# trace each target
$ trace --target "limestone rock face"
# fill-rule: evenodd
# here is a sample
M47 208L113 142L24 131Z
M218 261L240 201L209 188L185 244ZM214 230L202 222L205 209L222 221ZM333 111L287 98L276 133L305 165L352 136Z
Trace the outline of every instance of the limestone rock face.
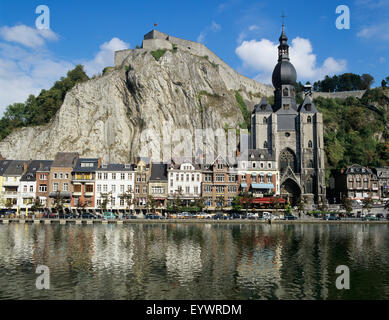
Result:
M67 93L63 104L52 121L46 125L19 129L0 142L0 154L9 159L53 159L57 152L78 152L83 157L102 157L103 162L118 162L125 163L138 156L144 143L142 137L147 129L153 137L149 138L152 147L158 148L161 144L158 136L168 137L177 129L187 129L193 134L195 129L210 128L215 129L238 128L244 121L241 110L236 100L236 91L228 89L220 74L225 68L209 61L206 57L197 56L183 50L167 50L158 61L146 49L130 50L123 63L102 76L77 85ZM262 95L271 95L272 87L263 86L263 93L253 92L241 86L239 93L243 98L250 113Z

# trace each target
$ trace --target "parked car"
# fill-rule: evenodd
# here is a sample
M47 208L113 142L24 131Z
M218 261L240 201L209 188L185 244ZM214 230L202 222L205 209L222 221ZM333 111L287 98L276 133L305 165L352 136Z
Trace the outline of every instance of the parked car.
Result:
M71 213L60 213L58 216L59 219L73 219L78 217L75 214Z
M163 217L158 215L152 214L146 214L146 219L155 219L159 220L164 218Z
M366 216L366 220L369 221L377 221L379 220L374 214L370 214Z
M82 213L81 216L82 219L96 219L98 218L97 215L96 215L92 213Z
M284 220L297 220L297 217L293 215L285 215Z
M13 214L15 213L11 210L4 210L4 211L2 210L0 214L0 217L5 218L5 217L8 218Z
M108 220L112 219L116 219L118 217L112 212L104 212L103 217L103 219Z
M376 217L379 219L377 220L384 219L385 218L384 214L380 213L378 214L376 214Z
M53 219L58 218L59 215L57 213L45 212L42 216L42 218L47 219Z
M231 216L232 219L241 219L242 218L241 214L235 213L234 212Z

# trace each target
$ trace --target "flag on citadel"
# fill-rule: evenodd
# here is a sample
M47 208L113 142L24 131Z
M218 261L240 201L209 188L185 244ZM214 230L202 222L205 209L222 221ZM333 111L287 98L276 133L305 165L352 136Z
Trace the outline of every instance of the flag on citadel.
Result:
M158 26L158 24L156 23L154 23L154 27Z

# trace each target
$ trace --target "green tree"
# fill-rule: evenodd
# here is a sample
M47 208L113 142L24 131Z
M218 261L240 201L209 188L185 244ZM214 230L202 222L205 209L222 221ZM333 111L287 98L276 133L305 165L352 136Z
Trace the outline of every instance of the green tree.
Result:
M132 205L136 204L135 203L135 200L133 196L133 192L131 187L130 189L120 195L119 198L123 199L125 201L127 209L130 210Z
M352 206L352 202L350 198L349 198L344 195L343 195L341 199L341 207L346 211L346 215L350 215L350 214L353 210Z
M158 201L152 196L151 195L147 195L146 205L149 213L150 213L150 209L154 212L158 205Z
M275 215L278 216L279 214L279 212L281 208L282 207L281 202L279 197L272 197L270 201L271 203L271 207L274 211Z
M235 196L233 201L232 202L232 210L235 212L239 212L237 213L241 212L242 208L242 204L240 200L240 197L239 196Z
M245 214L247 218L248 211L248 207L249 209L251 207L253 202L253 195L246 190L241 193L240 199L243 209L245 209Z
M368 197L370 198L364 198L362 201L362 206L363 210L367 210L368 212L369 213L372 207L373 203L373 202L372 198Z
M54 208L55 208L57 213L63 212L65 200L63 196L60 191L56 191L54 198Z
M99 208L103 210L103 211L107 211L107 206L108 208L109 203L111 203L112 192L105 192L107 193L102 193L100 194L101 200L101 204L100 202Z

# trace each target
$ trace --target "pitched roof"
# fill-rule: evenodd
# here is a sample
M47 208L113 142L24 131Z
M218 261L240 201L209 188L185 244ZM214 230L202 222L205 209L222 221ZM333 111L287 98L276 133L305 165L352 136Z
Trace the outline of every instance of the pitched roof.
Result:
M29 161L17 160L12 160L8 167L7 168L4 172L3 176L20 176L23 174L24 170L24 165L26 164L27 166L28 162Z
M0 160L0 176L2 176L10 164L13 160Z
M76 161L78 158L78 153L66 152L58 152L56 155L54 160L52 164L52 167L73 167L76 165Z
M126 165L124 164L101 164L103 165L95 170L98 171L110 171L108 172L115 171L133 171L134 169L134 165L132 164L128 165L130 166L126 168Z
M73 172L94 172L97 170L98 166L99 159L97 158L78 158L76 164L73 169Z
M167 164L161 163L152 163L151 169L151 173L149 181L167 181Z
M53 161L51 160L33 160L28 164L26 172L23 175L20 180L23 181L36 181L36 172L40 169L44 167L50 167L50 166Z
M304 113L317 113L318 111L314 104L313 103L309 95L306 95L306 96L303 102L300 106L298 110L299 112Z
M265 97L262 97L260 103L254 106L253 113L263 112L270 113L268 112L273 112L273 110L271 106L268 102Z

